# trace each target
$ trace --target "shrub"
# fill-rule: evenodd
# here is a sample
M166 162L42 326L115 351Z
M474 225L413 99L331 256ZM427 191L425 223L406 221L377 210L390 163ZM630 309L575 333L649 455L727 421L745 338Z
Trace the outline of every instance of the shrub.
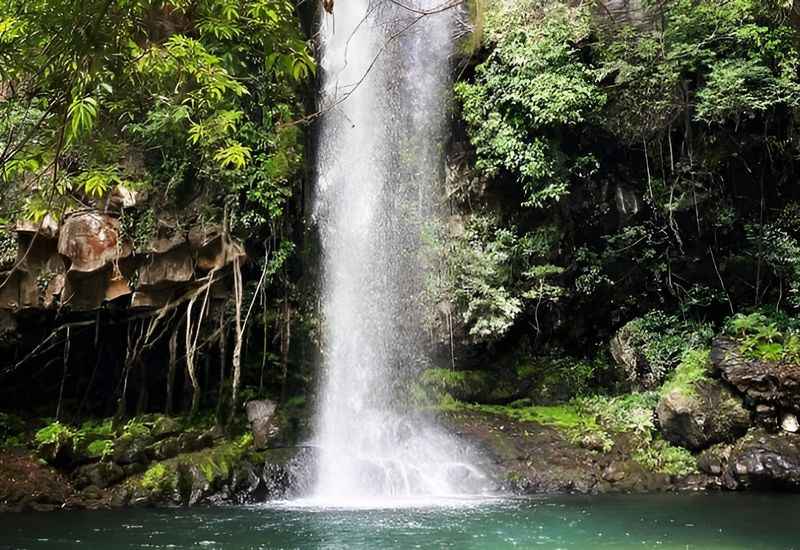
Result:
M92 458L96 458L105 459L113 453L113 447L114 449L113 441L106 439L99 439L91 442L87 447L87 455Z
M726 332L730 335L736 337L740 344L740 350L747 358L756 360L796 362L800 361L800 331L795 320L776 315L769 316L763 312L758 311L747 314L738 314L727 321Z
M37 431L35 437L35 441L38 447L51 444L60 445L72 444L76 433L74 429L57 421L56 421Z
M23 421L15 415L7 413L0 412L0 447L10 447L22 445L22 435L25 429Z
M684 321L673 315L668 315L660 311L654 311L627 323L620 332L624 335L627 347L633 349L644 359L649 371L643 375L645 386L651 388L657 386L680 362L682 356L685 350L708 347L713 336L713 329L708 325Z
M635 452L633 457L636 461L649 470L664 474L678 476L686 476L697 472L697 462L694 456L687 450L681 447L673 446L661 439L657 439L650 442L650 444L642 446Z

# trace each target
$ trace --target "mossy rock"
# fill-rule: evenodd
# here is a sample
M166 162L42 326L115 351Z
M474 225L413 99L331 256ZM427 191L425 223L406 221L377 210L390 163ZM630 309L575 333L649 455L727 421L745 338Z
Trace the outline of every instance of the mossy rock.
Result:
M692 450L700 450L720 442L731 442L746 432L751 423L750 414L744 407L741 400L720 382L713 380L702 380L692 385L691 392L685 388L676 387L663 396L656 409L662 434L668 441Z
M230 502L235 498L237 489L246 486L252 493L253 487L253 469L248 460L252 438L244 437L236 441L229 440L210 448L182 453L169 459L151 463L146 471L127 480L117 492L113 501L119 505L129 504L138 505L175 504L192 505L207 502ZM175 445L179 445L178 438L169 438L161 443L172 440Z
M422 375L420 381L423 387L440 395L444 394L460 401L492 404L507 403L526 395L515 372L505 369L494 372L474 370L428 369Z

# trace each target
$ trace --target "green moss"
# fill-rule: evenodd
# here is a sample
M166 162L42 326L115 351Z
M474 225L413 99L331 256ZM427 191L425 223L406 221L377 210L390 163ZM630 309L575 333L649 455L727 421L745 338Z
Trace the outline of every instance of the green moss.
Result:
M165 463L158 463L151 466L143 475L139 483L140 487L151 493L163 493L176 487L177 481L177 477L172 469L168 468Z
M172 460L182 463L196 466L200 471L205 479L210 482L230 476L236 464L249 452L253 440L251 434L245 434L234 441L229 441L215 447L197 452L179 456Z
M449 412L466 411L474 411L489 414L502 415L523 422L534 422L539 424L556 428L566 433L571 439L576 440L589 433L603 433L602 429L593 416L586 414L572 403L566 404L542 406L524 406L525 404L518 401L509 405L483 405L463 403L451 398L445 398L440 405L440 410Z
M699 382L707 380L710 368L710 350L706 348L704 349L691 349L684 352L679 365L671 374L666 382L662 387L660 392L662 396L665 396L674 390L678 390L682 395L691 396L695 394L695 385Z

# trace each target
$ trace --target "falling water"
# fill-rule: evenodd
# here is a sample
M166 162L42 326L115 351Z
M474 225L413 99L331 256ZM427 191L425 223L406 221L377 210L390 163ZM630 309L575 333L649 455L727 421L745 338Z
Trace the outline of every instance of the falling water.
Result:
M323 372L317 439L321 449L314 498L337 504L377 499L455 495L474 491L484 477L470 464L463 446L410 406L412 379L428 361L420 332L422 318L418 301L426 273L420 255L422 230L435 216L442 177L454 10L442 8L441 0L401 0L339 0L322 22L322 118L317 147L315 219L320 231L323 258L322 293L324 319Z

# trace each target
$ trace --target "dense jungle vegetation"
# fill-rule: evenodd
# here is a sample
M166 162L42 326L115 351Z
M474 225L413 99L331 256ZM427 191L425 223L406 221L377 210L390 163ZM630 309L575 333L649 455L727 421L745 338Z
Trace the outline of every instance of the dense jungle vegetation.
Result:
M797 183L800 148L800 10L788 0L644 0L613 9L615 3L528 0L469 4L477 31L454 61L453 137L448 147L448 221L425 232L424 261L434 267L423 296L430 314L421 317L443 362L422 376L423 384L487 406L504 406L521 398L543 405L629 390L649 390L705 376L698 364L713 335L728 330L753 357L776 360L800 357L800 194ZM151 243L197 225L219 225L225 239L241 243L250 261L224 266L225 289L205 311L209 285L193 286L175 306L180 311L155 329L150 319L113 300L97 312L74 312L65 304L44 312L20 312L19 328L4 332L3 397L20 408L15 394L33 379L42 386L25 413L51 417L64 399L67 419L160 410L218 410L240 389L246 396L267 395L300 404L313 376L313 348L317 311L309 294L313 249L304 224L316 70L310 18L317 6L281 0L86 0L77 7L67 0L1 0L0 9L0 210L3 280L26 260L13 231L17 219L42 227L83 209L112 212L135 257L152 254ZM95 326L73 348L72 368L67 372L70 332L62 333L43 350L36 347L54 328ZM161 390L176 362L186 365L182 399ZM116 188L146 198L116 208L110 200ZM635 356L635 368L617 366L628 350ZM197 349L205 366L190 373ZM182 333L170 349L170 333Z
M41 229L60 223L71 212L90 210L109 212L118 220L118 240L132 249L132 257L148 258L160 240L184 236L190 227L218 227L224 241L241 243L251 261L243 268L224 248L222 265L195 275L212 285L216 268L224 267L221 278L234 298L207 307L220 311L217 329L197 288L170 303L172 309L197 300L195 329L190 310L185 317L186 338L182 356L192 359L195 346L207 352L212 340L221 355L222 375L214 384L231 389L226 363L241 361L243 339L262 352L244 367L246 384L264 386L265 363L288 362L288 329L271 329L291 323L289 305L295 282L288 259L295 253L301 216L306 133L298 123L312 90L315 61L295 5L287 1L260 0L241 2L223 0L177 2L100 0L88 2L11 0L0 2L0 220L7 228L2 235L3 287L16 270L24 270L34 243L18 243L12 231L18 219ZM97 315L93 346L73 345L73 362L81 366L66 389L71 415L80 415L85 404L92 413L108 414L111 400L91 395L120 395L120 371L126 387L129 372L141 362L164 365L167 336L151 337L152 323L126 311L123 304L108 303ZM32 363L52 358L45 353L26 357L53 328L81 322L88 314L73 311L65 296L52 313L42 312L29 323L21 312L19 332L12 326L3 332L14 358L3 368L10 399ZM50 382L58 376L58 366L44 375L44 404L65 393ZM114 261L114 274L135 290L142 268L129 272ZM197 376L191 372L193 412L200 406ZM209 380L201 401L205 407L218 400ZM37 281L44 290L51 282L53 273L39 273ZM181 326L171 318L164 333L177 334ZM58 348L69 347L69 331L57 339ZM178 348L174 337L170 349L173 371ZM131 353L132 334L138 332L138 351ZM93 356L106 365L92 373ZM169 412L175 403L172 394L163 405ZM249 340L243 331L264 333ZM100 325L109 329L99 339Z
M758 311L786 329L800 304L800 233L797 182L798 138L795 125L800 104L798 9L792 2L760 0L713 2L679 0L647 3L615 13L599 2L568 6L555 2L527 2L487 7L482 42L454 87L464 130L471 147L460 178L452 178L449 194L455 209L469 214L458 221L458 230L440 229L432 239L440 249L441 275L429 286L433 295L451 301L472 343L480 342L495 353L603 356L613 333L627 322L652 356L668 354L660 378L677 363L681 349L695 345L686 333L711 335L727 317Z

